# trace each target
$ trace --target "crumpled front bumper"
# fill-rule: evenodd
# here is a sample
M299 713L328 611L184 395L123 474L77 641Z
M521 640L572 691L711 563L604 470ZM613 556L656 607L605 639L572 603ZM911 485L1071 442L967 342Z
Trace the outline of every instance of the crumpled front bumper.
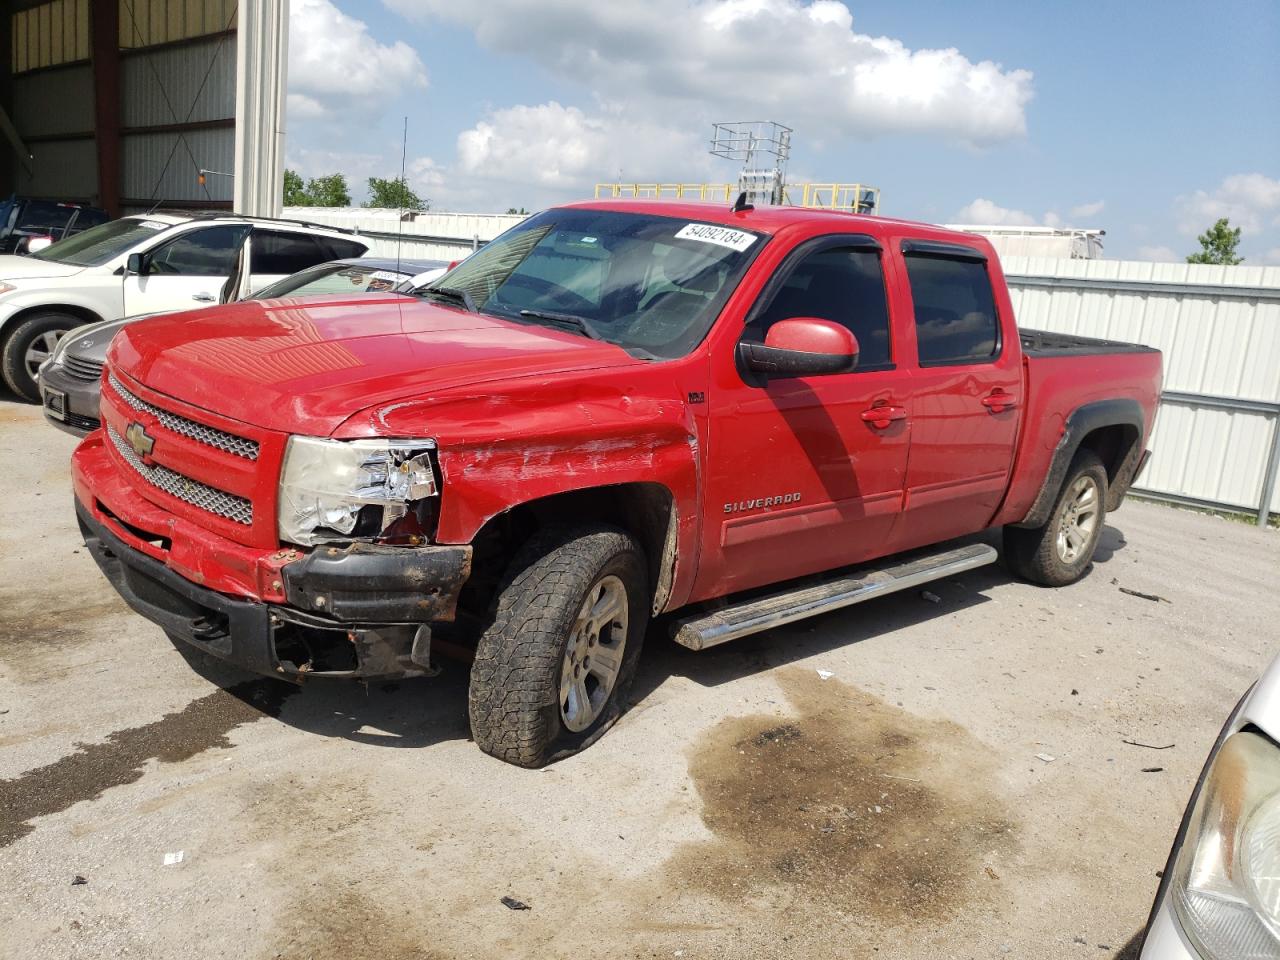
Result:
M254 547L232 541L188 519L180 518L135 490L106 453L99 430L80 443L71 460L77 513L85 542L103 572L135 611L202 651L255 672L298 682L312 675L366 679L416 676L432 672L430 656L431 624L453 621L459 594L470 574L472 548L465 545L393 546L363 543L311 549Z
M175 637L206 653L253 672L298 682L314 675L358 679L389 679L434 674L430 656L431 622L452 619L456 596L469 571L470 547L387 548L405 556L388 558L385 553L339 550L317 559L315 554L283 568L290 594L335 607L333 616L310 613L291 605L272 604L225 594L195 584L129 544L77 500L76 509L85 544L103 572L130 607ZM432 570L442 575L432 583Z

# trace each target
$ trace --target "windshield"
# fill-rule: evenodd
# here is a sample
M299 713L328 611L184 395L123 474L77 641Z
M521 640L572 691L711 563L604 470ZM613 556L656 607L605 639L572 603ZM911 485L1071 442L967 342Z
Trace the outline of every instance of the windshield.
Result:
M101 265L129 250L144 239L154 237L172 225L166 222L134 218L127 218L104 223L54 243L39 252L31 254L32 259L51 261L84 267Z
M572 329L618 345L638 356L663 359L683 356L701 341L764 240L757 234L735 228L650 215L583 209L554 209L521 222L420 292L510 320Z
M412 279L413 273L385 269L372 266L338 263L325 263L299 272L275 282L254 293L249 299L259 299L345 293L387 292Z

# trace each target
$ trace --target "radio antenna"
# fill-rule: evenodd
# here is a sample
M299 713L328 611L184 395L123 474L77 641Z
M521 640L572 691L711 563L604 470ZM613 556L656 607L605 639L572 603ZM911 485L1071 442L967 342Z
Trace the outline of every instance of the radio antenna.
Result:
M399 196L402 205L399 210L396 252L396 272L400 273L401 259L401 240L403 231L404 215L403 202L407 191L406 170L407 140L407 114L404 119L402 139L402 159Z

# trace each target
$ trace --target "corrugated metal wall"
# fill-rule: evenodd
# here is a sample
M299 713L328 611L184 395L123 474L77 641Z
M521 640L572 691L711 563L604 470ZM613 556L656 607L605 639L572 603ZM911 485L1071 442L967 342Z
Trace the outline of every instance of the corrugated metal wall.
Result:
M89 65L75 65L14 78L13 121L24 137L32 138L27 147L33 157L29 171L21 163L17 168L16 193L36 195L58 195L70 198L89 198L97 193L97 158L95 141L89 136L94 126L92 74ZM73 134L69 139L40 139Z
M165 203L231 201L234 184L230 176L209 175L204 186L199 183L200 169L230 173L234 166L236 55L235 43L224 37L215 37L170 47L126 53L122 60L122 198ZM215 126L177 131L134 132L139 128L205 123Z
M1280 450L1280 267L1220 266L1118 261L1002 257L1016 313L1020 326L1151 345L1164 352L1164 397L1152 442L1153 456L1137 488L1144 492L1180 501L1260 512L1265 490L1270 512L1280 512L1280 485L1275 481Z

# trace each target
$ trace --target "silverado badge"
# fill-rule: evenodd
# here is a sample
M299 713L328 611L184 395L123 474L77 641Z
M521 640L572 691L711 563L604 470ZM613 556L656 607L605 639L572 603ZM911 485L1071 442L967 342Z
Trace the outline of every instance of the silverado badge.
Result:
M137 455L144 458L150 456L154 446L154 438L149 435L141 423L131 422L125 430L125 439Z

